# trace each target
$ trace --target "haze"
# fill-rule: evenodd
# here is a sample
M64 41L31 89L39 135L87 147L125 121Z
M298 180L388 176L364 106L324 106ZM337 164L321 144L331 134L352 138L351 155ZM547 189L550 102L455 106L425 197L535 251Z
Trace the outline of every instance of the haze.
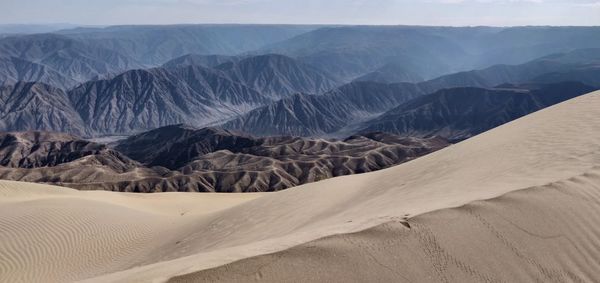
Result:
M262 23L311 24L428 25L447 25L454 26L477 25L505 26L528 25L600 25L600 1L596 0L427 0L418 1L398 0L331 0L327 1L315 0L128 0L33 0L29 1L13 0L2 0L0 4L0 24L69 23L88 25L143 24L206 23Z

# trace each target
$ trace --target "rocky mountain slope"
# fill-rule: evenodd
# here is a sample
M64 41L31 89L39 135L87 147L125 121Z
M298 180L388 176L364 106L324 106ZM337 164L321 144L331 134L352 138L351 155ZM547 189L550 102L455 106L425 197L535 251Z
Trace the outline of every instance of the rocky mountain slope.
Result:
M318 96L303 94L297 94L289 98L280 100L271 104L249 112L224 124L223 127L259 135L284 135L317 136L337 131L355 121L384 112L392 107L415 97L421 93L413 84L383 84L371 82L353 82Z
M566 81L577 81L592 85L598 85L599 79L594 79L600 65L600 49L581 49L569 52L554 54L542 57L520 65L496 65L485 69L462 72L443 76L419 84L420 87L428 91L432 92L440 89L452 87L493 87L500 84L507 83L516 84L530 82L544 82L548 83Z
M166 167L170 169L177 169L183 166L195 158L220 150L227 150L231 152L239 152L241 149L259 145L261 142L251 137L237 134L216 128L209 128L197 129L189 126L181 125L174 125L160 128L139 134L125 140L119 142L116 149L137 160L148 166L159 166Z
M105 145L82 140L68 134L44 132L35 132L4 132L0 133L0 166L11 168L27 168L54 167L59 165L76 161L83 158L90 157L99 162L105 163L112 162L109 167L123 169L132 169L138 164L119 153L106 147Z
M571 82L546 85L533 85L517 86L505 85L497 89L469 88L458 88L446 89L414 99L399 106L372 120L365 122L361 131L367 132L376 131L382 131L411 136L441 136L451 140L462 140L483 132L520 117L544 108L592 91L596 88L575 82Z
M271 99L266 95L255 89L248 86L243 82L235 80L225 73L218 70L203 67L195 65L189 65L176 68L170 68L166 70L176 78L185 82L188 86L199 94L202 98L218 103L224 103L231 106L239 114L271 102Z
M98 133L129 133L142 130L147 130L171 124L186 123L198 126L218 122L246 112L271 102L273 97L301 90L319 91L334 85L333 81L328 81L324 75L308 67L295 63L293 59L272 55L244 59L234 66L219 65L216 70L195 65L190 65L173 68L159 68L129 71L109 79L88 82L70 91L69 96L75 108L81 115L90 131Z
M134 136L119 143L114 150L102 145L82 140L69 135L39 132L17 133L5 133L0 141L0 179L59 184L79 189L106 190L136 192L181 191L212 192L242 192L275 191L332 177L373 171L392 166L432 152L448 145L445 140L437 138L422 139L405 138L379 133L351 137L343 141L287 137L257 138L211 128L196 129L179 125L161 128ZM134 161L126 156L139 160Z
M72 117L74 111L81 117L73 120L71 129L56 122L35 122L23 115L23 120L8 120L21 114L9 112L20 108L7 108L4 123L12 125L4 130L28 130L32 129L66 131L72 129L72 133L88 135L109 134L129 134L172 124L185 123L199 126L223 123L225 128L246 132L257 135L345 136L353 133L360 128L359 124L417 96L453 86L472 86L491 88L504 83L553 83L565 81L582 81L594 87L600 86L597 63L600 49L584 49L545 57L520 65L505 65L451 75L416 84L385 84L359 81L344 85L319 96L304 94L289 94L304 90L319 91L334 85L325 74L285 56L273 55L249 57L238 62L224 63L212 69L193 64L183 64L178 67L158 68L130 71L85 83L68 92L68 103L61 99L61 107L54 108L51 114L47 108L35 108L46 104L30 104L29 112L41 115ZM52 81L58 81L60 77L42 77ZM61 91L48 97L64 96ZM278 101L273 101L281 96L291 96Z
M88 82L70 91L69 95L74 107L81 116L85 124L91 131L99 133L128 133L135 130L155 128L167 124L174 124L187 121L199 123L208 121L229 114L223 110L217 108L217 101L213 101L202 96L183 81L163 69L151 69L129 71L111 79Z
M50 129L67 132L75 134L83 134L87 133L87 129L83 121L73 107L66 93L61 89L41 83L27 82L19 82L19 83L0 87L0 129L7 131L17 131L25 129L36 130Z
M263 55L245 58L237 62L231 61L218 66L215 68L228 74L233 80L241 82L265 95L275 98L282 98L300 92L314 94L320 94L337 86L339 83L329 75L315 68L297 61L289 57L275 54Z
M453 74L414 84L405 83L388 85L387 88L394 89L390 86L401 86L403 90L395 90L399 93L404 93L404 100L390 99L396 97L383 90L386 85L361 80L378 80L377 76L373 77L367 76L359 79L353 83L343 86L320 97L313 97L299 94L252 111L224 124L224 127L260 135L268 135L281 134L307 136L339 136L347 135L364 127L359 124L404 102L409 98L413 98L423 94L433 93L446 88L464 87L492 88L505 83L523 85L532 84L549 84L565 82L581 82L596 88L600 87L599 71L600 49L583 49L546 56L520 65L498 65L485 69ZM590 88L582 88L577 84L565 84L561 91L580 94L582 90L590 90ZM386 127L369 129L386 131ZM520 106L507 104L503 107L518 107ZM543 91L554 92L549 88L544 88ZM574 86L571 91L565 86ZM516 111L508 108L505 111ZM504 116L503 121L509 121ZM530 109L539 109L539 106Z
M67 90L68 102L58 99L60 106L50 109L39 103L28 104L28 111L38 116L55 117L34 121L31 115L20 116L19 108L7 108L0 124L8 125L3 130L41 130L70 131L81 135L132 134L171 124L185 123L200 127L225 123L224 127L260 135L346 136L355 132L359 124L417 96L452 87L472 87L492 88L500 84L552 83L566 81L578 81L596 87L600 86L598 77L600 57L597 40L585 36L597 30L593 28L517 28L353 27L206 26L138 27L120 27L76 29L55 34L10 36L0 39L0 83L5 86L17 84L22 81L36 81ZM240 55L204 55L210 50L232 50L235 35L248 30L248 36L266 36L252 41L272 44L258 51ZM427 81L420 81L436 74L485 64L477 61L492 52L507 62L519 62L536 54L541 56L551 52L562 51L519 65L498 65L483 69L446 75ZM143 53L149 61L157 62L168 56L184 56L171 60L162 67L146 69L138 60ZM515 57L504 52L510 47L500 40L515 40L526 52ZM223 38L193 49L190 44L204 38L213 38L212 30L223 31ZM364 81L384 81L397 80L419 82L413 85L407 83L385 86ZM356 82L339 87L340 79L356 78L351 73L361 74ZM62 117L73 117L74 111L77 115L70 126L57 122ZM484 43L494 45L499 49L481 48ZM62 92L58 91L48 97L63 97ZM176 42L185 42L180 50L174 47ZM324 94L320 98L305 94ZM154 42L162 37L169 42ZM186 41L185 32L193 37ZM279 52L287 55L271 54L267 52ZM145 47L141 43L154 45Z
M66 89L77 84L77 81L74 80L63 75L47 66L15 57L0 57L0 86L3 86L15 84L19 82L38 82L64 89Z
M223 121L270 103L274 99L300 91L309 90L316 93L333 87L336 83L328 78L326 74L287 57L276 55L267 55L256 57L249 57L237 63L224 63L213 69L195 64L175 64L171 67L132 70L83 83L67 92L68 98L59 109L54 109L54 113L48 113L49 109L35 108L35 104L31 106L31 113L42 115L72 116L75 111L80 117L72 121L77 129L74 134L94 135L105 134L130 134L172 124L185 123L201 126ZM46 130L63 131L69 129L53 123L47 123L28 120L6 120L8 116L19 114L9 112L18 108L6 108L4 123L12 125L1 129L8 130ZM62 84L66 84L61 75L44 71L25 77L12 67L5 69L16 74L6 77L6 82L14 84L14 79L38 79ZM48 98L54 96L64 96L63 91L57 89L55 93L49 94ZM42 71L48 68L41 65ZM18 97L6 97L14 100Z

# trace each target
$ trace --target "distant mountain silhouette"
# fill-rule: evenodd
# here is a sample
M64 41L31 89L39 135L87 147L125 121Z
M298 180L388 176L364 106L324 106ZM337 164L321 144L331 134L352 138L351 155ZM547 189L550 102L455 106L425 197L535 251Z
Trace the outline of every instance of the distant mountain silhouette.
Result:
M301 34L295 37L263 48L259 52L272 52L290 56L329 72L342 80L349 81L366 75L371 76L383 75L382 70L389 69L400 69L399 75L403 82L408 77L419 77L427 80L443 75L473 69L481 69L498 64L518 65L537 58L555 53L587 48L600 48L600 38L594 35L600 32L599 27L521 27L505 28L483 27L432 27L398 26L347 26L343 27L327 27Z
M258 49L266 45L285 40L306 32L319 28L319 26L311 25L307 26L297 25L249 25L149 25L113 26L102 28L80 28L61 31L62 35L108 49L115 50L135 60L144 64L155 66L161 65L174 58L189 54L214 55L212 54L234 55Z
M426 28L412 27L329 27L315 30L264 48L261 52L270 52L288 55L335 75L340 80L350 81L367 73L372 72L387 64L392 60L401 61L408 59L411 63L431 66L431 72L416 74L422 77L429 78L454 71L452 60L466 56L465 51L454 42Z
M241 58L236 56L216 55L206 55L192 54L188 54L180 57L175 58L161 65L166 68L173 68L187 66L201 66L211 68L215 67L224 63L231 62L238 62Z
M435 91L442 88L471 86L476 87L492 87L504 83L523 83L535 81L548 83L566 81L578 81L592 85L598 85L599 79L594 79L595 75L600 67L600 49L583 49L565 53L558 53L547 56L519 65L497 65L481 70L476 70L447 75L426 82L420 83L420 87L428 91Z
M374 71L359 77L353 81L369 81L383 83L393 83L406 82L415 83L423 81L424 79L416 69L414 65L409 65L405 63L389 63L378 69Z
M560 70L543 74L536 77L531 80L533 82L545 83L549 83L563 81L574 81L583 83L600 89L600 62L596 61L597 62L588 62L590 63L572 68L573 69ZM600 49L598 53L600 54Z
M99 75L121 72L130 69L143 67L134 60L114 50L98 47L97 45L75 40L65 36L54 34L34 34L36 35L13 36L0 39L0 53L3 56L12 56L38 64L43 65L68 78L80 82L85 81Z

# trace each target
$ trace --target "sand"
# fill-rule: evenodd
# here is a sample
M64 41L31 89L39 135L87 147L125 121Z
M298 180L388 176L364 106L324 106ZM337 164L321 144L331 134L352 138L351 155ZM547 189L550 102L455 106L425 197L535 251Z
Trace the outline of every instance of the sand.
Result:
M98 192L80 192L63 188L12 182L0 182L0 278L7 281L61 281L84 280L95 282L228 281L234 282L329 281L471 282L494 281L598 281L600 238L600 189L600 91L542 110L445 149L395 167L371 173L335 178L274 193L246 195L172 194L138 195Z
M159 194L132 194L103 192L82 192L61 187L9 181L0 181L0 282L54 282L79 280L92 276L96 276L134 266L140 258L144 258L149 247L159 246L172 239L171 231L183 230L186 224L192 222L198 217L257 198L259 194L236 194L238 195L169 193Z
M598 282L600 266L600 215L600 171L565 181L510 193L490 200L473 202L458 208L448 208L420 215L407 220L398 219L355 233L330 236L275 253L241 260L224 266L172 278L169 282Z

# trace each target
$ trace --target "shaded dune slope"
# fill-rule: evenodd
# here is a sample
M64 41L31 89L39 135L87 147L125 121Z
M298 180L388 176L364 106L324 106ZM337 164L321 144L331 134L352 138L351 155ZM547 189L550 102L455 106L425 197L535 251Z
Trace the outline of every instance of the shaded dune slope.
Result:
M598 252L598 197L600 153L600 91L550 107L429 155L395 167L367 174L335 178L269 194L221 210L177 215L177 210L156 211L150 207L177 206L176 197L188 201L189 195L155 194L152 200L122 201L122 194L99 197L96 192L69 192L80 198L97 201L86 205L86 209L108 205L131 211L119 213L119 221L151 225L147 228L109 230L119 225L107 223L103 236L119 239L136 233L150 239L131 246L142 252L133 251L127 256L108 254L122 250L123 240L118 240L98 251L90 241L76 247L77 259L57 253L52 256L18 249L20 245L40 250L71 247L69 238L47 235L45 243L35 242L32 235L47 228L42 210L26 209L29 201L61 201L65 210L73 200L72 196L50 194L65 190L57 189L32 197L29 185L21 184L18 190L12 189L17 183L3 183L0 192L4 196L0 221L0 234L0 273L13 281L25 281L30 278L63 279L88 279L93 282L130 282L134 281L199 280L247 281L261 278L265 281L300 281L304 280L361 281L359 273L383 281L417 281L426 278L436 281L527 281L533 279L567 281L594 281L600 263L592 256ZM52 219L76 218L64 223L53 223L49 234L81 228L70 223L90 216L71 211ZM127 262L116 267L98 263L102 257L84 261L82 257L103 255ZM50 267L56 262L77 260L81 263L58 268ZM340 270L346 271L337 277L332 277ZM37 266L33 258L42 258Z

